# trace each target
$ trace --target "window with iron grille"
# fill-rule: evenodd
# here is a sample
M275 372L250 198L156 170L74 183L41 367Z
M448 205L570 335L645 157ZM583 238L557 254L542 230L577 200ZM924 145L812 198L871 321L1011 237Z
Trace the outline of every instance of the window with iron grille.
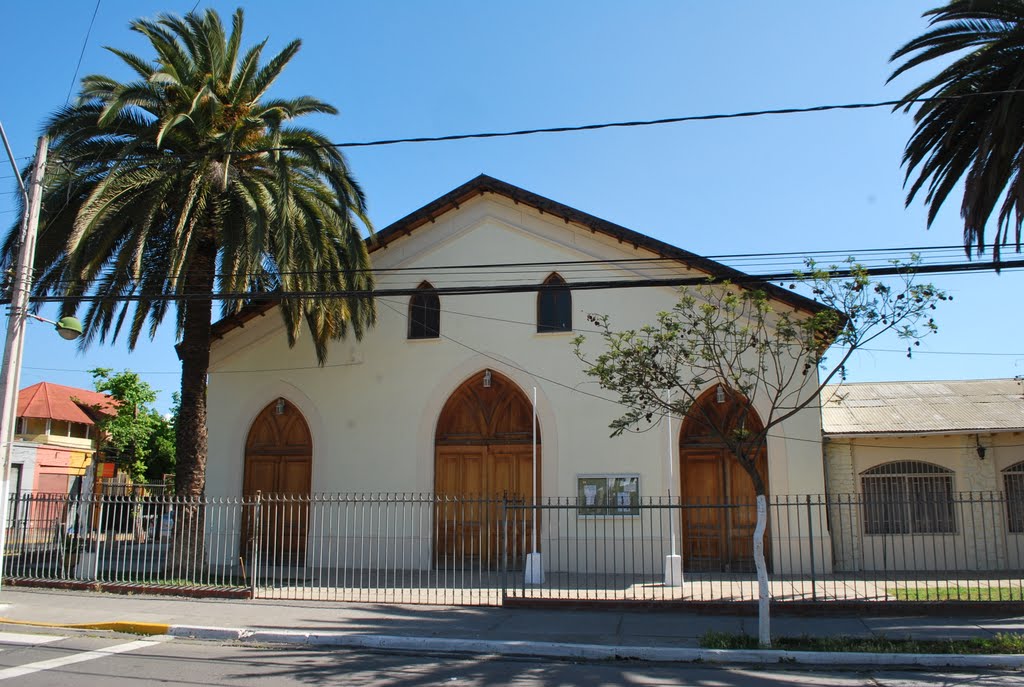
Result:
M537 298L537 331L541 333L546 332L560 332L572 330L572 299L571 292L563 278L556 273L552 273L543 282L546 288L539 292Z
M865 534L948 534L956 531L953 497L953 472L939 466L919 461L898 461L877 466L861 473Z
M1004 491L1007 502L1008 529L1012 533L1024 533L1024 460L1003 470Z
M440 329L440 307L439 298L433 286L428 282L424 281L417 288L417 292L410 298L408 322L409 322L408 339L438 338Z

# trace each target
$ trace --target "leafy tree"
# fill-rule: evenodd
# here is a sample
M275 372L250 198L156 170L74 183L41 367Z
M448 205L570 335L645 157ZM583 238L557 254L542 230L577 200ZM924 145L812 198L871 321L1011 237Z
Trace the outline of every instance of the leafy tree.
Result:
M145 477L147 482L154 483L163 481L166 475L173 475L175 471L176 460L175 447L175 431L180 405L180 394L175 391L172 395L172 403L169 416L159 416L160 421L155 431L150 435L147 447L149 457L146 468Z
M825 269L809 261L807 271L796 278L811 290L819 306L808 312L779 308L764 290L714 282L683 288L675 308L658 314L655 323L636 330L615 331L607 315L591 314L588 320L596 325L603 345L596 352L581 335L572 344L588 375L595 378L601 387L615 393L625 412L611 423L612 436L643 429L666 415L684 417L693 411L751 478L757 497L757 522L752 544L759 585L759 640L770 646L769 591L763 544L768 512L766 483L757 466L757 457L766 450L768 434L781 423L819 401L822 386L845 376L845 366L855 351L888 332L914 344L937 328L929 312L948 296L929 284L917 284L912 265L895 265L900 270L894 286L872 281L866 269L850 259L845 266ZM695 402L706 390L720 385L738 407L735 417L714 417ZM756 414L761 424L742 421ZM827 362L826 352L835 357Z
M176 494L195 499L204 493L207 449L206 390L214 294L222 294L224 315L239 311L246 303L236 294L287 291L319 294L282 299L280 307L290 345L295 343L306 320L319 362L325 362L329 342L351 331L358 337L375 319L373 301L355 297L325 297L321 294L370 289L373 281L359 228L370 228L363 195L342 154L315 130L287 124L305 115L337 113L333 107L313 97L271 98L267 92L300 48L298 39L267 60L262 59L266 40L242 51L243 11L234 12L229 33L215 11L132 21L130 28L148 39L153 56L149 58L110 48L135 75L130 81L97 74L84 77L77 103L56 111L45 127L52 142L37 249L35 294L63 295L62 315L74 314L85 301L83 346L124 335L132 349L145 331L151 338L170 309L175 310L182 370L180 411L176 422ZM10 266L16 254L16 231L4 242L0 269ZM181 523L191 531L203 531L194 519ZM186 519L202 517L198 510L182 509Z
M1012 243L1020 251L1022 222L1024 218L1024 90L1024 0L954 0L923 14L929 19L929 30L897 50L889 60L902 60L888 80L921 65L938 62L942 70L907 93L896 109L917 107L914 117L916 128L906 146L903 158L909 190L906 201L908 205L923 191L930 226L949 195L963 182L961 210L964 243L969 256L973 247L978 256L985 251L985 228L995 213L998 227L991 242L994 261L999 262L1001 246ZM914 103L919 98L933 98L926 102ZM947 65L950 56L957 58Z
M156 392L135 373L127 370L117 373L108 368L96 368L90 371L93 376L96 391L107 393L117 402L115 415L99 414L97 425L102 441L100 450L129 473L133 480L138 482L151 480L155 476L163 475L158 471L174 461L173 443L168 445L167 439L174 426L150 406L156 399Z

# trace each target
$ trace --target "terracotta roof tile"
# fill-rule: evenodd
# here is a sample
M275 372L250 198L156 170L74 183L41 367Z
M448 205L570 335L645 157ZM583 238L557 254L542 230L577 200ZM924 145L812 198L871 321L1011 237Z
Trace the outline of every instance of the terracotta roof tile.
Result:
M99 412L113 415L115 402L111 397L103 393L45 382L41 382L23 389L19 392L17 410L17 416L76 422L90 425L94 424L93 416L95 412L92 406L99 406Z

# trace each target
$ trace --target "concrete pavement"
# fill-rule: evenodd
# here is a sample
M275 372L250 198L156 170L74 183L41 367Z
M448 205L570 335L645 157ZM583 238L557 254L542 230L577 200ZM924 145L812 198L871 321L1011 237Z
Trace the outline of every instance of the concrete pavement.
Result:
M710 616L674 611L508 609L499 607L427 606L268 600L216 600L6 587L0 595L0 623L104 629L231 641L328 645L377 649L595 659L625 658L661 661L702 661L728 663L770 663L785 661L822 665L901 665L1024 668L1024 656L972 656L707 650L699 648L699 638L708 630L756 635L757 618L719 615ZM822 617L776 617L772 624L772 636L822 635L929 639L986 637L999 632L1024 633L1024 617L988 618L954 617L903 617L899 618L826 616Z

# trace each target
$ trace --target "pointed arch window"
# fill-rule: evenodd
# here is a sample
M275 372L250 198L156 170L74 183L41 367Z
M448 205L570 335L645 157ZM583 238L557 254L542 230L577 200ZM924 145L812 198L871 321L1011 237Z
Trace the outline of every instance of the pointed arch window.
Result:
M571 292L563 278L555 272L547 277L543 283L546 288L539 291L537 298L537 331L541 333L546 332L563 332L572 330L572 299Z
M1024 461L1015 464L1003 470L1004 493L1007 503L1008 528L1011 533L1024 533Z
M408 320L408 339L419 339L438 338L440 333L440 307L439 298L435 289L429 282L424 281L417 288L417 292L410 298Z
M955 510L953 496L953 472L940 466L920 461L896 461L873 467L861 473L861 480L864 504L863 510L865 534L900 534L917 533L938 534L955 533Z

